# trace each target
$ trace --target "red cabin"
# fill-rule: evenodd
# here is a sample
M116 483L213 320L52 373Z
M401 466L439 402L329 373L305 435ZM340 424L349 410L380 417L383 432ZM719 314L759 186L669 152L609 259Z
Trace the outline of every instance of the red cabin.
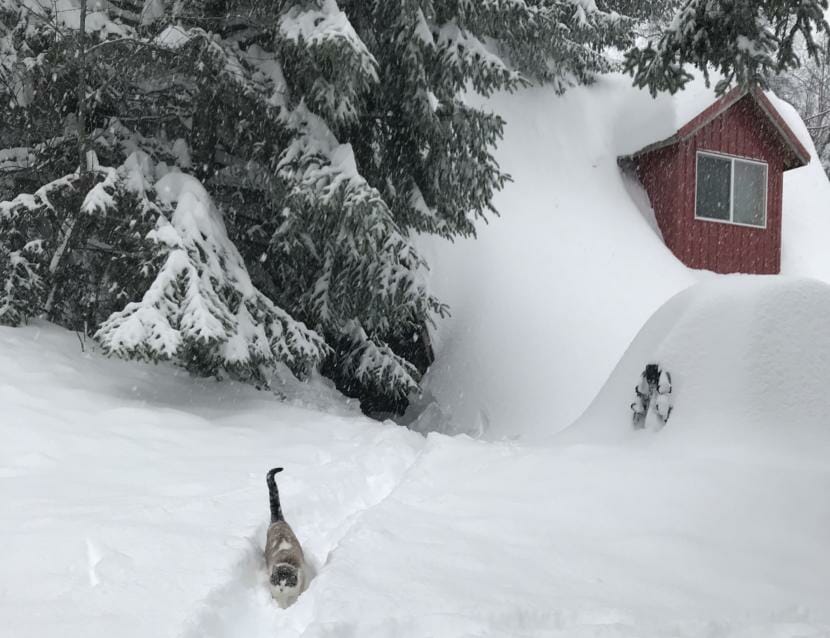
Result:
M621 166L633 168L647 192L665 242L675 255L689 267L723 273L777 274L780 270L783 171L807 165L811 156L761 90L733 89L665 140L654 143L631 155L619 158Z

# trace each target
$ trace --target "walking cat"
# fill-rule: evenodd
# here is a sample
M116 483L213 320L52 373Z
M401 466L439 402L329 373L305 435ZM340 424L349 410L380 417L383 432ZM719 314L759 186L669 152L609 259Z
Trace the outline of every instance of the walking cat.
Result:
M281 608L286 608L295 602L307 585L307 570L301 545L282 513L279 495L274 476L284 468L273 468L267 474L267 484L269 493L271 520L267 533L265 556L271 594Z

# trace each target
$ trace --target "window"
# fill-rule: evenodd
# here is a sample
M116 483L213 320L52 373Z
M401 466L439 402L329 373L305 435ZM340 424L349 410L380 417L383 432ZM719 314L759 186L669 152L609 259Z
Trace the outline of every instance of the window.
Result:
M766 223L767 164L763 162L707 153L698 152L697 158L695 218L764 228Z

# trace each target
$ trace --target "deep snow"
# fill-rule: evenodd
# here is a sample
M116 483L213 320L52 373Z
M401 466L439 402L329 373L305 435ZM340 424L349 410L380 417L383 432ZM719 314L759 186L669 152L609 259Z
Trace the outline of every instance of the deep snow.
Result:
M589 433L587 443L529 447L432 434L426 439L403 428L367 421L316 384L305 399L328 412L287 404L246 387L192 379L168 367L106 360L94 353L82 353L74 335L40 323L24 329L0 328L0 440L0 546L0 614L6 635L22 638L56 636L95 638L180 636L184 638L540 636L630 638L816 638L830 635L830 455L814 454L810 464L790 462L774 448L753 446L712 455L708 439L677 417L685 432L682 447L659 444L669 430L628 439ZM264 472L276 463L287 467L280 480L285 510L317 574L308 591L289 610L281 610L269 599L261 555L268 514ZM827 447L830 431L814 429L813 445ZM626 406L617 426L627 432Z
M771 461L805 467L813 463L824 465L830 457L830 431L827 426L830 403L826 390L830 385L830 339L826 322L830 312L830 285L813 279L736 275L714 278L679 293L656 312L638 334L585 414L554 440L560 441L601 443L643 440L639 433L623 425L630 422L631 412L625 409L634 399L634 387L647 363L656 363L671 374L674 410L665 428L654 441L677 450L698 446L710 454L761 455ZM660 427L657 419L650 419L648 427Z
M104 359L100 354L82 353L76 336L45 324L20 329L0 328L0 503L0 547L0 614L6 635L21 638L28 636L142 637L179 636L188 626L200 627L203 613L243 566L251 565L243 576L254 578L268 517L264 472L278 463L287 467L280 484L288 514L302 536L313 566L322 563L354 522L354 515L376 504L396 485L422 445L419 435L359 418L323 386L306 390L308 408L281 404L274 395L234 384L192 379L181 370Z
M489 439L518 438L529 441L544 438L572 423L587 407L646 320L674 294L713 274L685 268L662 243L645 191L620 171L616 159L669 136L717 98L700 80L675 96L662 95L657 98L630 86L630 78L613 75L601 77L595 85L573 89L561 97L544 87L495 96L483 103L506 118L505 137L494 154L503 168L515 178L494 200L503 215L480 227L478 239L449 242L424 239L434 292L451 307L452 316L439 324L435 338L436 361L424 383L437 404L425 413L417 428L469 433ZM830 184L816 159L807 167L785 172L782 273L830 280L830 254L825 245L830 233ZM803 124L789 105L769 95L814 158L816 153Z

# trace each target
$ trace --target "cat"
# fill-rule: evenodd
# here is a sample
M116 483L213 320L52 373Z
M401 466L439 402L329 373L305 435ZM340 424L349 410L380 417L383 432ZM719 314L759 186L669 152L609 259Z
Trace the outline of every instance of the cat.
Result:
M281 608L286 608L295 602L307 585L307 569L302 548L296 536L284 518L282 513L279 495L274 476L284 468L273 468L267 474L266 480L269 492L271 519L267 532L265 552L266 566L268 570L270 593Z

